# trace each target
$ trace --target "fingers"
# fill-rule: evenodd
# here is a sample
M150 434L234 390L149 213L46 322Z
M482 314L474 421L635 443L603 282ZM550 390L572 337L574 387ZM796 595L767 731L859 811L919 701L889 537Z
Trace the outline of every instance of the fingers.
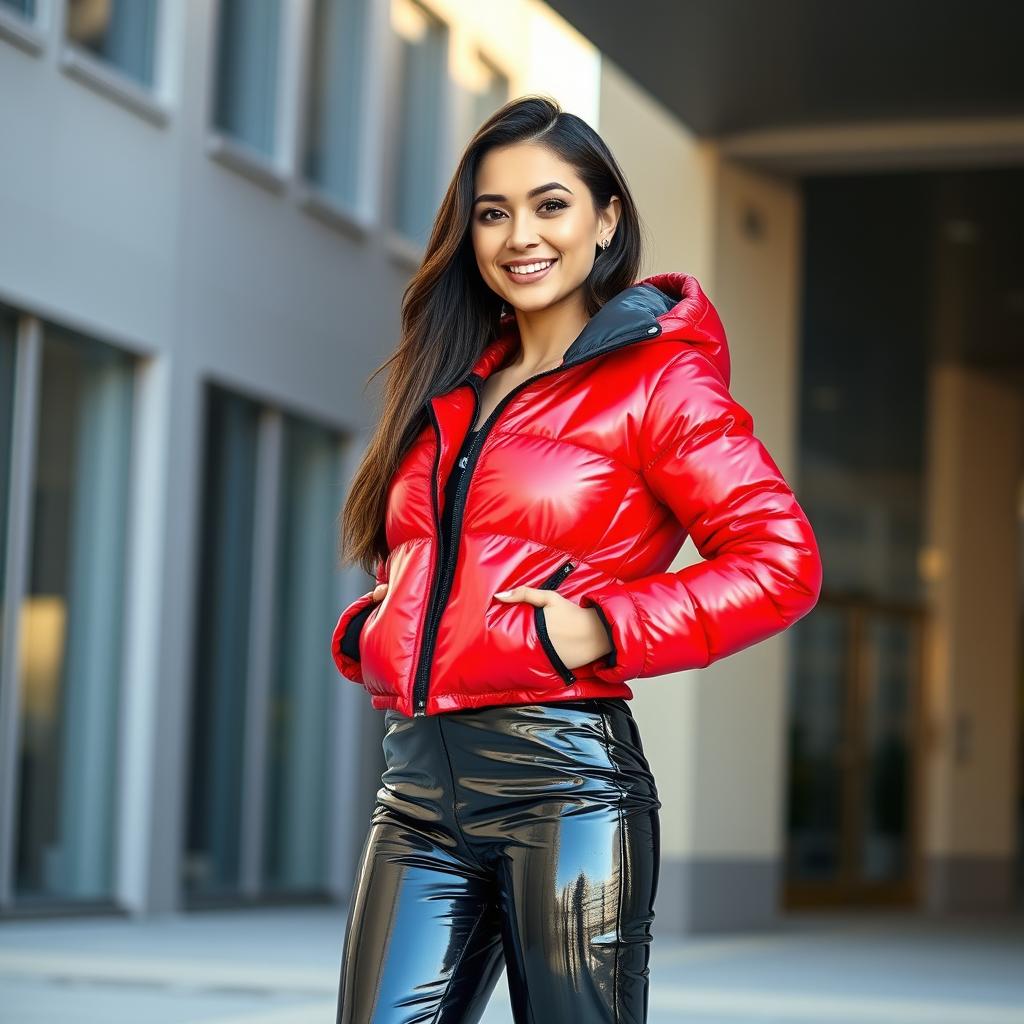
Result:
M552 592L547 590L525 586L518 586L509 590L496 592L493 597L506 602L525 602L535 605L543 605L549 602Z
M372 597L374 601L382 600L386 594L388 589L388 583L377 584L372 593Z

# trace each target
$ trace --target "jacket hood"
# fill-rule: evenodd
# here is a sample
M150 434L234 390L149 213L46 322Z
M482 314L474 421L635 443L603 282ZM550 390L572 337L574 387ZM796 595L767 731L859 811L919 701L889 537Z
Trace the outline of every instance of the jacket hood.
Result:
M595 313L566 351L561 366L568 366L624 345L655 338L678 341L701 348L715 365L728 387L730 379L730 359L725 331L716 309L703 291L696 277L683 273L670 272L650 276L619 292ZM502 363L505 357L518 343L518 325L514 314L508 314L500 320L498 335L484 350L470 373L485 378Z

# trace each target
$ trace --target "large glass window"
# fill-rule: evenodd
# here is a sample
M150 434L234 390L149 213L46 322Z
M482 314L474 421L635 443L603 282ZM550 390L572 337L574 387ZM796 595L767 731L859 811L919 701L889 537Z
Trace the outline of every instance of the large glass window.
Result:
M28 585L20 613L18 772L15 872L15 892L20 903L105 900L112 897L118 709L120 705L123 583L132 408L133 360L117 350L62 330L48 328L44 339L32 495Z
M273 156L275 145L277 90L281 16L280 0L220 0L220 13L214 115L216 127L266 156Z
M425 244L441 195L440 163L444 101L447 78L448 27L414 0L392 0L392 25L399 36L401 49L398 112L398 136L394 177L394 226L401 234L419 244Z
M240 883L240 849L245 725L259 407L250 401L213 386L207 392L206 439L197 598L193 686L188 829L185 884L188 891L209 894L235 891Z
M12 9L29 19L35 17L35 0L0 0L0 9Z
M356 205L358 185L360 113L364 105L366 67L364 59L368 8L368 0L317 0L313 18L312 63L308 98L305 170L308 177L330 195L351 206Z
M116 67L129 77L148 87L153 85L155 47L158 0L67 0L66 29L68 38Z
M336 614L336 520L339 498L339 437L327 429L212 386L208 394L198 590L195 604L196 630L186 888L196 903L276 892L318 892L327 886L327 836L331 709L337 678L326 643Z
M275 638L268 727L264 853L264 874L268 888L293 890L323 888L326 876L327 837L325 833L328 773L324 767L330 763L328 710L337 678L322 639L331 632L336 582L333 554L339 490L338 445L335 436L322 428L290 417L285 419L284 452L280 496L276 600L272 626Z
M787 818L788 833L787 874L791 879L832 881L838 877L842 866L843 733L848 717L844 695L844 653L849 641L850 625L838 611L825 606L795 625L800 637L790 682L790 719L788 724L789 762Z
M6 591L8 522L10 501L10 471L11 467L17 320L13 312L0 307L0 663L2 665L7 622Z
M801 470L797 493L815 529L825 566L825 587L817 608L791 630L794 658L789 684L789 779L787 879L795 902L855 902L870 899L906 899L911 886L912 745L918 728L915 707L922 680L923 583L918 559L924 541L925 393L928 362L929 260L928 191L919 175L874 175L849 180L831 176L804 182L805 262L800 424ZM871 278L871 302L865 302L866 274Z
M480 87L474 92L471 113L472 122L469 135L473 134L486 120L510 98L510 85L507 76L481 53L478 60L482 81Z

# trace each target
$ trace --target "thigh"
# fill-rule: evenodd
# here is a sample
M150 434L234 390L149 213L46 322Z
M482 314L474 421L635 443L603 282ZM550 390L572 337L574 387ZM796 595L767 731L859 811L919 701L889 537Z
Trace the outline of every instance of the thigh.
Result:
M602 742L591 747L573 741L575 774L569 779L552 777L550 799L516 824L515 840L506 844L500 861L502 925L510 993L517 1024L602 1024L641 1024L647 1020L650 946L660 857L659 800L631 715L618 706L609 706L589 722ZM580 751L591 751L580 761Z
M411 1024L427 1020L439 1024L471 1024L479 1020L503 968L503 951L493 882L451 852L424 839L423 834L398 821L377 814L369 829L357 869L344 942L337 1010L337 1024Z

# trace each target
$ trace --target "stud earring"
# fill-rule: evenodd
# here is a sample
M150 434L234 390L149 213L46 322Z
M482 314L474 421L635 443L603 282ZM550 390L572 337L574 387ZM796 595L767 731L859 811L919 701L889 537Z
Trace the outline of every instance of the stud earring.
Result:
M610 243L609 239L606 238L600 243L602 250L607 250Z

